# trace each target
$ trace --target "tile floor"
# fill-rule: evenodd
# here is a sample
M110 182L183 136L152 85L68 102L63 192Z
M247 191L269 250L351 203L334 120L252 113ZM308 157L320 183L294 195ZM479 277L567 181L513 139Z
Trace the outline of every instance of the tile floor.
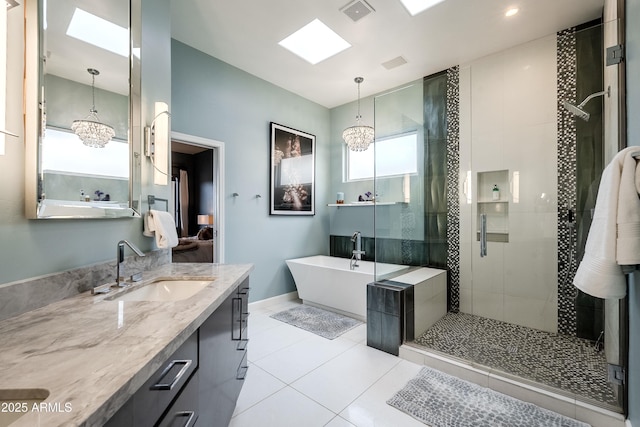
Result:
M326 339L271 318L270 315L295 306L299 302L285 302L262 308L251 308L249 332L249 370L230 427L256 427L317 426L340 427L356 426L425 427L422 423L384 403L420 371L421 366L366 346L366 325L361 325L333 340Z
M366 346L366 325L362 324L332 341L274 319L270 315L298 305L300 301L288 301L260 307L250 307L249 346L248 356L250 367L231 422L230 427L283 427L294 426L363 427L367 426L386 427L426 427L412 417L386 404L388 399L418 373L422 365L390 355ZM624 427L624 416L617 414L601 414L598 408L578 405L573 400L573 411L564 411L566 416L571 416L597 427ZM502 387L492 386L490 377L486 386L516 396L521 390L504 391Z
M590 341L560 334L554 334L504 322L463 313L448 313L440 321L415 340L416 344L465 360L472 360L482 365L496 369L577 395L587 402L596 403L615 411L621 411L620 405L612 387L608 382L607 362L604 351L597 352Z

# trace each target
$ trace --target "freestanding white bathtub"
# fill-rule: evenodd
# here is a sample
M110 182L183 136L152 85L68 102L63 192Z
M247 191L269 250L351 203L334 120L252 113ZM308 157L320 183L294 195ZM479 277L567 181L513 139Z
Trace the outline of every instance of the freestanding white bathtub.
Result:
M367 284L375 281L374 266L379 279L401 273L409 268L408 266L360 261L354 270L350 270L350 259L318 255L308 257L286 260L297 287L299 297L304 303L321 307L362 320L366 320L366 306Z

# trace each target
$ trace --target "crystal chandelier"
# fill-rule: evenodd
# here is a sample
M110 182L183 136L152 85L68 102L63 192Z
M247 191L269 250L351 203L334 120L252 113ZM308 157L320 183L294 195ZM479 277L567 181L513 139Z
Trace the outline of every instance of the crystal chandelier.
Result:
M357 107L356 126L349 127L343 131L343 138L349 149L353 151L364 151L368 149L369 145L374 139L374 127L360 125L361 116L360 113L360 84L365 80L361 77L357 77L353 80L358 84L358 100Z
M88 116L81 120L76 120L72 123L71 128L84 144L90 147L103 148L111 139L115 134L114 129L110 126L101 122L98 117L95 107L95 76L99 75L99 71L90 67L87 72L92 75L92 107Z

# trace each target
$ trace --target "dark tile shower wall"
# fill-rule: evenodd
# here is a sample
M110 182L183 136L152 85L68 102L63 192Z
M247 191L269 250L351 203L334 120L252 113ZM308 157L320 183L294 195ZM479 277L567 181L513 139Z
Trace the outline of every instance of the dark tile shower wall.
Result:
M423 84L424 126L424 181L425 218L424 227L424 240L427 246L426 259L423 260L423 265L442 268L447 268L447 198L447 101L447 72L444 71L424 78Z
M459 294L460 238L459 175L459 67L456 66L440 73L425 77L423 81L424 99L425 173L425 233L426 257L422 265L447 269L447 310L455 312L459 311L460 299Z
M575 335L576 331L574 287L569 279L574 276L577 266L577 262L575 258L576 234L575 228L566 226L569 210L576 212L577 203L576 198L577 179L576 174L577 165L576 156L576 118L563 107L562 99L576 104L576 46L575 29L569 29L557 33L558 91L558 144L557 148L558 162L558 271L558 333L570 335Z
M604 167L603 96L590 100L586 107L591 114L590 121L576 120L577 190L577 260L582 258L591 221L591 212L595 205L595 196ZM603 44L603 27L598 23L590 28L580 29L576 32L577 76L577 95L579 102L591 94L602 91L604 83ZM577 337L596 340L604 329L604 301L578 291L576 302L576 315Z
M447 250L448 284L448 311L458 312L460 303L459 291L460 281L460 209L459 186L459 143L460 139L459 120L459 91L459 66L447 69L447 94L446 98L447 108L447 228L447 238L448 246Z
M420 260L426 259L426 252L427 248L426 243L422 241L386 238L378 238L362 237L362 246L365 253L361 258L366 261L375 261L384 263L415 266L422 266ZM349 236L330 235L330 256L351 258L354 245ZM405 251L412 254L410 262L406 262Z
M604 327L604 314L603 301L580 292L571 283L583 254L589 227L591 223L591 210L595 205L595 197L604 166L603 157L603 121L602 117L603 103L602 98L592 99L585 108L592 114L589 122L577 119L563 107L562 99L577 104L591 94L603 90L603 41L602 28L599 23L591 23L579 28L573 28L557 33L558 61L558 290L558 332L596 341ZM576 222L569 225L569 210L575 215Z

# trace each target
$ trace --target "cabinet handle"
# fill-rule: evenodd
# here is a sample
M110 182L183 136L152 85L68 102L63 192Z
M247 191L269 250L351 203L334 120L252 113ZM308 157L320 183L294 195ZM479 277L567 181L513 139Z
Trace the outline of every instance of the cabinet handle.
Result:
M174 418L172 419L176 420L181 417L185 417L187 418L186 423L182 426L185 427L192 427L194 426L196 421L197 421L197 416L195 412L196 411L179 411L174 414ZM173 421L172 424L170 425L173 425Z
M249 339L240 339L237 345L237 350L240 351L245 351L247 348L248 343Z
M244 380L248 371L248 366L240 366L237 371L237 374L236 379L239 380Z
M242 325L242 298L232 298L232 340L238 340L242 339L242 331L241 333Z
M244 287L246 288L241 288L238 293L243 295L247 295L249 292L251 288L249 287Z
M150 390L171 390L187 371L192 363L192 360L174 360L164 369L156 383L150 387ZM163 378L172 370L175 365L183 365L181 369L173 379L173 380L167 383L162 383Z

